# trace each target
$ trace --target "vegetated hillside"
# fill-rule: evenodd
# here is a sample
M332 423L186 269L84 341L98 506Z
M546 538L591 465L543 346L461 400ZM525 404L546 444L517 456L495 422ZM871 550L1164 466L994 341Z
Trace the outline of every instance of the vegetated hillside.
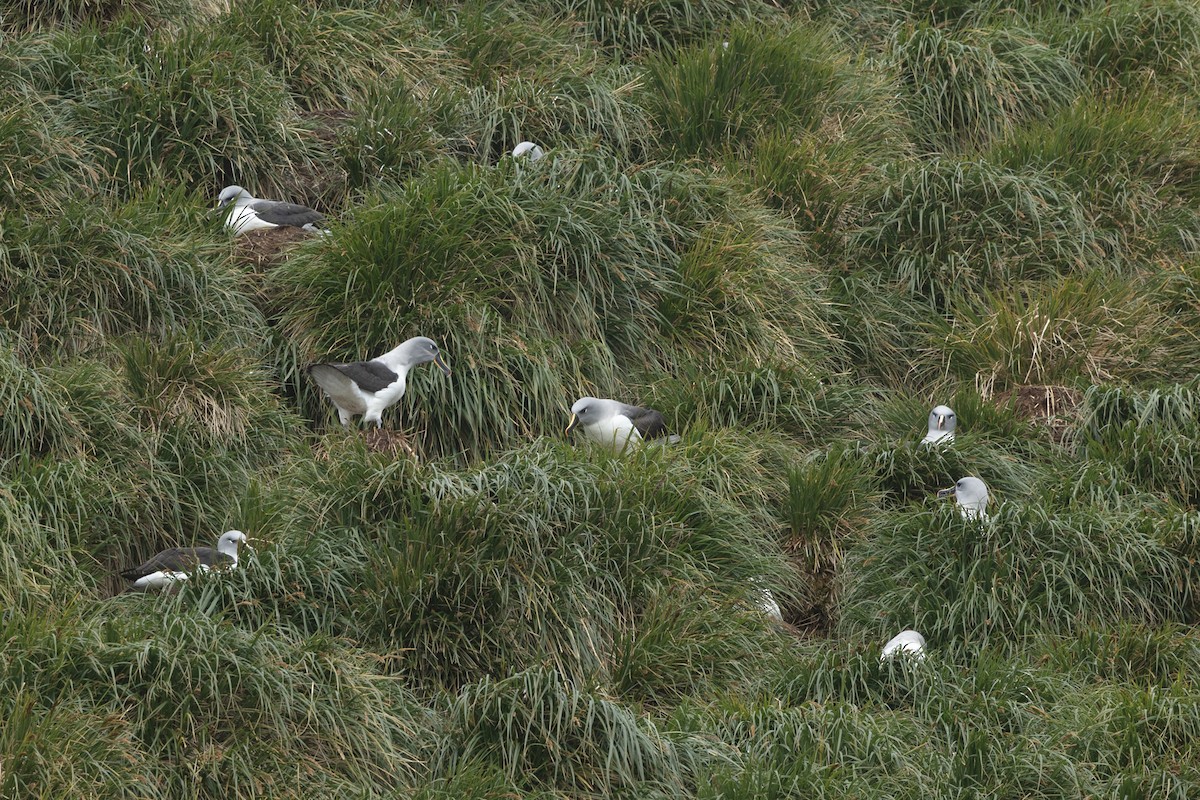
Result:
M1200 176L1200 6L1189 0L1017 2L686 0L403 2L388 0L2 0L0 10L0 787L2 798L1193 798L1200 794ZM417 334L441 344L454 374L420 366L380 432L344 431L304 365L372 357ZM564 433L572 401L587 394L657 407L683 442L614 457ZM118 571L172 545L206 544L231 527L252 537L237 572L194 576L174 594L123 593ZM213 208L219 189L235 182L259 196L308 204L328 214L330 235L230 234ZM967 475L989 484L991 520L968 520L934 494ZM879 663L882 642L911 626L928 639L927 659ZM953 444L922 447L926 414L939 402L958 412ZM784 626L758 608L767 588L783 607ZM536 162L508 155L524 139L547 150Z

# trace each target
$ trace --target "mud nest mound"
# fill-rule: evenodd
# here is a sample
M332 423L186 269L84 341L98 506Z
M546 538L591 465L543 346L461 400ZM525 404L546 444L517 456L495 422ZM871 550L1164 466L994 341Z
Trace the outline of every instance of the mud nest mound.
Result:
M1000 404L1011 404L1018 416L1034 424L1047 427L1055 441L1062 441L1076 421L1078 409L1082 401L1082 392L1068 387L1045 385L1031 385L1018 387L996 395L996 401Z
M238 236L235 241L235 257L238 262L257 271L279 263L285 259L287 250L296 243L308 239L317 234L294 227L278 227L278 228L249 231Z

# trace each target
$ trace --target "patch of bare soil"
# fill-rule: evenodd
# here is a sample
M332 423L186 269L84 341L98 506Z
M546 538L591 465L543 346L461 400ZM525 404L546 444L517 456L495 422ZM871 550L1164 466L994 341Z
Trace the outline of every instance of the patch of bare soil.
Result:
M313 136L329 145L336 143L338 134L353 118L355 114L345 109L331 108L329 109L314 109L302 112L300 116L306 122L310 124Z
M1046 426L1050 431L1055 441L1061 442L1075 420L1077 411L1082 399L1082 393L1078 390L1060 386L1038 385L1029 385L998 393L995 397L997 404L1012 404L1018 416L1034 424Z

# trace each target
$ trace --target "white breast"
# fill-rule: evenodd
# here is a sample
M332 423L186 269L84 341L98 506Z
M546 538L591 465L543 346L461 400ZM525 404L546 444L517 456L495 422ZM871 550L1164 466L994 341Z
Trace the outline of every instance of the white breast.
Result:
M235 205L226 219L226 226L232 229L235 234L241 234L251 230L277 228L277 225L262 220L249 205Z
M624 451L630 442L640 442L642 437L630 419L624 415L618 414L607 419L584 427L585 433L592 439L611 448L616 454Z

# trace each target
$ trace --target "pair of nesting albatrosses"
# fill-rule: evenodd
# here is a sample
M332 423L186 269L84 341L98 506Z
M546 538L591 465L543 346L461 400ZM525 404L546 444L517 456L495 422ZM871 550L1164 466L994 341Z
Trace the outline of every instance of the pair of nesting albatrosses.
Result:
M987 486L982 480L976 477L963 477L954 486L938 491L937 498L954 496L961 514L968 519L989 519L986 509L989 497ZM945 405L937 405L929 413L927 433L921 443L927 445L948 443L954 440L956 432L956 416L953 410Z

